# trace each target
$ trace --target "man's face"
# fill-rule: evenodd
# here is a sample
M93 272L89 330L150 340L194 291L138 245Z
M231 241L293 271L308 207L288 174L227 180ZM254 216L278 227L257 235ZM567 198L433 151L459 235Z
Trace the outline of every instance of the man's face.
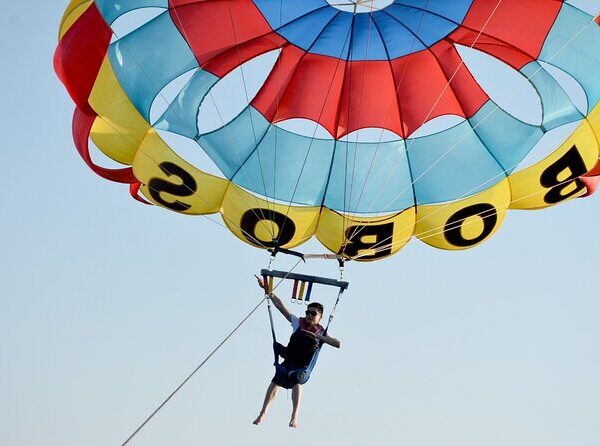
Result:
M317 309L313 307L309 307L306 311L306 321L310 324L317 324L321 321L322 316Z

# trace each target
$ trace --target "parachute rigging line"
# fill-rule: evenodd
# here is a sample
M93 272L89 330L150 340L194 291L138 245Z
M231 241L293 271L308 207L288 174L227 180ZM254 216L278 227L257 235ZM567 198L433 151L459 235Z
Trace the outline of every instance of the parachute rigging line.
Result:
M152 78L138 61L134 54L128 50L125 45L121 50L127 53L137 67L144 75L150 84L156 85ZM218 116L222 123L228 138L233 147L235 145L234 140L231 135L229 130L226 126L223 118L220 112L211 90L207 93L211 98L213 105ZM256 209L247 202L245 197L242 194L242 198L247 206L251 209L258 219L259 215L255 213L257 209L261 214L262 220L267 220L264 215L260 206ZM127 136L111 125L99 116L100 118L116 132L127 139ZM156 97L160 96L168 106L169 102L160 89ZM140 151L158 166L158 162L148 155L140 148ZM182 22L178 14L177 8L173 8L172 10L179 21ZM249 183L251 188L255 189L250 178L249 178L246 171L246 179ZM179 119L180 118L184 122L177 109L173 109L173 111ZM230 222L243 232L242 228L236 222ZM243 165L236 151L234 151L239 164ZM121 38L113 28L112 33L119 39ZM265 197L264 197L268 207L269 203L269 199L265 192ZM243 70L241 70L242 78L244 82L244 88L245 86L245 81L243 75ZM193 192L184 183L182 186ZM253 239L260 245L263 243L258 240ZM271 235L274 236L274 231L271 227ZM224 226L219 223L207 217L211 221ZM256 197L254 197L258 205L259 203ZM248 234L249 237L254 238L251 234ZM182 31L185 35L185 30ZM130 140L130 142L136 143L135 142ZM254 125L253 130L254 132Z
M437 106L453 80L461 68L464 64L464 60L461 59L460 63L446 83L438 97L421 123L422 126L429 118ZM369 212L383 191L389 180L401 164L399 160L379 188L378 192L369 205L365 213ZM476 44L499 7L503 0L499 0L476 37L470 47L473 48ZM417 179L412 180L412 168L411 170L411 182L410 186L413 190L413 196L416 204L416 198L414 188L415 183L431 169L424 171ZM356 206L355 213L358 208L371 172L370 168L365 179L359 200ZM384 130L383 127L375 150L372 161L375 159L383 138ZM396 96L400 89L408 67L408 64L404 67L402 76L396 90ZM356 236L362 229L361 225L357 225L355 231L348 239L349 240ZM410 159L408 155L408 151L414 142L414 138L405 149L408 163L410 167ZM390 115L393 103L391 100L386 118L386 122ZM440 162L448 153L443 153L434 164L434 165ZM394 197L394 200L408 190L407 186L402 192ZM413 40L413 47L417 39L416 33ZM384 210L393 202L393 200L385 206ZM455 148L467 135L454 146ZM419 28L423 20L423 15L419 24Z
M282 233L288 218L292 203L296 194L303 173L310 153L312 149L316 134L319 127L319 123L325 110L329 96L335 80L335 75L331 78L323 104L320 110L318 119L315 124L315 128L312 136L310 140L307 152L302 164L301 169L296 182L285 214L286 218L280 231ZM337 59L336 66L334 73L337 73L339 67L342 61L342 55L347 42L351 36L353 27L350 27L349 32L346 36L340 55ZM327 191L335 157L335 147L337 147L337 140L331 156L331 161L329 173L321 206L323 205ZM325 32L326 27L325 26L310 46L309 51L318 40L321 34ZM330 19L329 23L333 22L333 20L341 14L338 13ZM308 51L301 56L303 58L310 52ZM295 69L300 65L299 63Z
M240 158L236 150L233 151L240 166L232 177L237 174L252 155L256 151L258 159L260 173L263 185L264 195L263 197L270 213L274 210L274 205L272 210L269 205L270 203L266 188L260 156L256 139L256 132L253 118L248 107L248 113L256 147L243 162ZM232 147L236 147L235 141L220 112L211 88L208 93L230 143ZM232 26L233 35L238 57L241 63L242 59L239 49L239 45L233 21L233 16L231 10L231 5L227 2L230 19ZM261 220L269 220L264 214L256 195L255 198L258 210L248 206L258 219L259 217L256 211L260 212ZM244 73L243 66L240 65L240 72L245 92L246 100L249 103L248 95ZM248 172L244 170L245 177L249 184L252 190L256 190L251 179L248 174ZM179 15L178 8L172 8L173 13L179 22L183 23ZM274 224L271 222L270 233L272 238L275 238L275 231ZM182 34L190 41L184 26L181 29ZM179 113L175 110L178 117L180 118ZM249 203L243 198L247 206Z
M413 180L412 185L413 185L429 172L451 152L457 147L458 147L463 140L470 135L470 133L464 135L459 141L452 146L433 163L427 167L420 176ZM555 54L548 58L548 63L563 51L572 40L573 40L587 28L594 20L592 19L574 35L567 41L563 45ZM481 121L471 128L472 131L484 122L500 108L496 103L490 112L483 117ZM407 190L405 189L394 197L383 209L387 209L393 202L397 198L404 192ZM539 67L530 75L526 76L526 80L530 80L543 68ZM512 96L519 92L520 87L516 87L510 94ZM464 60L460 62L464 65ZM411 143L415 140L413 139Z
M262 242L254 237L253 235L244 231L238 223L232 220L224 215L221 217L231 225L236 227L246 234L246 236L254 240L258 245L262 244ZM118 134L132 143L135 143L135 141L131 140L128 135L122 132L111 124L109 121L98 115L97 118L104 122L108 126ZM228 230L228 227L222 223L212 218L205 214L199 214L207 220L220 226ZM139 152L143 154L143 155L157 166L159 166L160 163L150 155L140 148ZM186 189L191 192L194 192L189 186L184 183L180 186ZM157 192L162 192L153 188L149 185L147 185L148 189L153 190ZM198 197L207 204L209 202L204 198L200 196ZM169 170L165 168L167 171Z
M344 162L345 160L344 171L344 196L342 201L342 205L343 213L342 211L341 239L343 240L346 228L346 225L348 220L346 216L346 207L348 196L347 190L348 184L348 152L350 142L348 137L344 144L345 148ZM351 106L350 107L352 94L351 90L353 69L351 70L348 76L344 76L344 82L348 81L349 88L348 93L348 103L346 120L349 122L351 114L350 112ZM349 48L353 48L354 37L354 33L356 18L356 10L357 6L355 3L354 8L354 13L352 17L352 25L350 28L350 35ZM351 57L351 52L349 50L348 57L349 61ZM369 41L368 39L366 46L368 52ZM369 31L370 27L371 20L369 22ZM338 119L338 127L339 125L339 117ZM370 32L368 37L370 38ZM360 114L360 107L359 112Z
M229 333L202 361L170 394L134 431L120 446L126 446L147 424L176 394L212 357L237 331L258 309L267 298L265 295L240 322ZM302 261L300 260L287 272L288 276L299 264ZM273 289L276 289L282 282L286 278L284 277L277 283Z
M372 249L376 252L380 252L387 249L410 241L412 237L401 239L389 244L383 244L387 241L391 240L393 236L389 236L374 244L371 249ZM427 237L431 237L443 234L446 229L456 229L455 225L450 225L440 230L439 227L418 233L421 235L425 234ZM484 182L464 194L460 198L465 198L482 186L483 186L501 176L505 173L500 173L488 179ZM513 203L517 203L528 198L544 193L543 191L535 191L512 201ZM447 203L428 215L431 216L435 215L447 208L450 204ZM556 184L557 187L573 181L572 179L567 179ZM350 258L350 260L357 260L365 255L358 255ZM485 211L477 215L482 216L489 213L493 213L491 209L490 211ZM509 167L507 170L511 170L517 167L521 162ZM425 217L415 220L414 225L424 220ZM600 119L600 116L593 120L588 118L584 120L590 122ZM465 222L464 225L469 226L477 221L471 223ZM357 234L361 232L358 230Z
M269 212L273 212L275 208L273 203L273 209L269 209L269 201L263 169L259 147L261 141L257 141L255 124L254 123L254 119L249 107L246 107L247 113L250 118L252 132L254 140L255 150L248 156L247 161L252 155L256 151L261 179L263 186L264 196ZM231 26L233 33L236 50L240 63L244 61L240 52L240 46L238 42L233 15L231 8L231 3L227 2ZM243 64L240 64L240 70L247 105L250 104L250 100L247 87L246 80L244 74L244 68ZM274 223L271 221L271 237L275 238L275 232ZM261 139L261 140L266 136L266 132Z
M273 175L273 197L277 197L277 170L278 150L279 140L278 136L279 132L275 132L274 155L273 164L274 162ZM281 73L281 61L278 60L276 63L277 67L277 80L276 78L277 91L275 96L276 106L276 116L279 116L279 112L281 91L280 85ZM279 7L279 23L282 24L283 14L283 0L280 0ZM282 40L282 42L277 49L281 52L284 44Z
M595 19L592 19L558 49L548 60L550 61L560 54L567 46L572 41L587 28L590 24L595 23ZM412 182L413 187L418 180L424 176L431 167L438 163L453 150L469 135L466 134L452 146L428 169L420 176ZM493 181L506 173L502 172L493 176L464 194L460 198L466 198L479 188ZM403 239L388 245L384 245L382 249L377 249L378 244L381 247L384 242L391 239L393 237L387 237L373 246L376 252L404 243L409 239ZM483 116L482 120L472 127L472 131L491 117L499 108L496 103L487 115ZM511 202L515 203L539 194L544 193L541 190L524 196ZM365 220L359 220L356 231L348 238L350 240L360 233L364 227L359 224ZM436 211L432 212L429 216L437 214L452 204L447 202L445 205L439 207ZM393 203L395 199L401 196L406 189L394 197L384 208L385 210ZM542 69L539 66L532 74L525 78L529 80ZM435 232L430 236L442 234L444 231L438 232L437 228L423 233ZM600 116L593 119L584 116L585 121L590 123L600 119ZM520 161L504 170L509 171L517 167L522 162ZM519 86L511 91L510 95L513 96L519 92ZM557 186L565 184L573 180L567 180L557 183ZM351 260L360 259L362 255L353 256ZM423 220L424 218L415 220L415 224ZM398 169L398 162L393 169ZM370 205L369 209L377 198L377 196ZM552 141L560 142L559 138ZM383 186L379 191L379 195L383 189Z
M121 50L125 51L151 84L155 85L155 82L142 65L138 61L134 54L128 50L125 45ZM232 146L235 146L234 141L228 129L225 125L224 120L220 112L211 90L207 93L210 95L214 107L224 128ZM137 144L128 135L122 132L105 119L98 115L101 120L114 131L133 144ZM157 166L159 166L159 162L149 155L139 147L140 151ZM241 196L248 208L252 209L257 218L259 217L254 206L250 206L243 195ZM205 218L227 229L226 226L204 214L200 214ZM169 102L160 89L158 94L168 106ZM239 229L244 232L242 228L235 222L227 219L228 222ZM262 245L261 241L254 238L252 234L247 234L248 237L253 238L256 243ZM262 220L267 220L264 215L260 206L257 206L261 214ZM172 10L179 21L181 21L176 8ZM254 187L246 171L246 178L252 188ZM176 108L173 112L184 122ZM236 151L235 151L238 162L242 165L240 158ZM180 186L192 191L185 183ZM268 207L269 199L265 194L265 199ZM122 38L112 30L117 39ZM271 227L271 235L274 236L274 231ZM204 202L209 203L201 197L200 197ZM258 205L259 203L255 196ZM243 78L243 70L242 75Z
M129 41L128 32L115 32L112 22L122 15L109 13L109 6L91 4L82 17L68 10L61 23L60 44L55 55L55 69L76 103L81 106L87 121L96 121L98 128L79 136L75 127L73 131L81 147L82 139L93 139L99 149L110 157L127 165L134 164L135 151L142 151L144 156L139 155L137 177L127 177L125 183L130 183L131 195L140 197L134 187L141 185L143 194L157 199L152 202L182 213L199 213L211 221L205 214L219 212L223 217L216 223L227 227L241 240L265 248L283 246L292 248L315 235L334 253L366 260L374 260L390 255L395 252L380 253L379 248L396 240L389 235L390 227L398 238L406 238L409 232L432 246L445 249L461 249L479 244L474 240L470 246L444 242L444 237L426 240L428 233L435 233L445 225L452 225L456 220L443 222L447 209L463 206L457 200L472 196L475 201L481 194L473 186L480 182L482 198L484 192L496 199L499 216L503 221L507 209L512 208L532 209L551 206L576 195L569 194L559 201L542 200L537 192L531 193L539 184L538 174L542 173L553 188L555 181L565 180L560 176L554 176L561 163L578 162L574 180L578 181L577 197L585 193L584 182L589 195L594 189L594 183L599 182L598 157L597 114L600 109L594 110L592 105L598 100L592 77L583 57L580 74L578 66L563 62L569 52L582 55L592 40L600 36L597 29L591 30L592 19L585 10L582 14L566 0L564 5L545 6L541 11L544 28L532 33L533 54L523 40L513 40L495 28L496 24L514 26L504 12L519 13L524 20L534 12L532 7L521 7L519 2L496 0L474 0L480 9L469 6L469 0L462 0L466 9L454 17L449 2L445 12L429 11L430 0L423 0L421 7L408 5L403 1L391 2L414 11L409 31L404 34L402 48L386 38L403 24L396 6L379 8L358 6L361 2L348 3L341 11L352 12L336 23L337 35L335 45L326 48L327 38L321 39L324 46L318 48L313 39L329 29L329 24L343 13L332 8L319 15L318 28L315 20L290 25L295 21L335 5L323 3L322 8L298 9L284 25L283 1L273 2L263 8L253 2L238 2L245 7L237 9L237 2L213 6L208 3L204 4L208 11L221 14L224 21L202 39L204 30L198 36L193 33L193 14L185 7L187 2L178 0L170 3L147 30L157 39L168 26L174 40L160 48L166 50L180 48L181 52L169 67L162 67L144 45L144 34L137 33ZM187 184L182 177L177 178L178 164L156 174L156 166L169 165L167 156L177 155L177 145L169 151L168 140L160 141L160 133L155 140L144 141L147 131L155 127L177 133L207 147L201 147L223 173L225 178L215 175L215 182L206 182L207 188L188 203L184 200L173 208L170 196L160 199L155 196L168 191L157 186L158 182L152 180L160 178L179 187L175 197L193 195L208 173L201 170ZM520 73L523 81L530 80L533 95L536 89L541 101L542 120L524 118L497 99L505 99L507 94L516 98L521 86L513 86L513 94L505 90L496 98L488 85L477 82L477 70L471 75L470 58L460 53L461 47L489 54L491 58L509 65L513 71ZM578 152L558 155L568 149L561 145L543 159L545 164L531 165L523 161L542 137L555 128L567 123L579 123L583 117L583 122L567 141L583 145ZM232 121L221 107L219 91L215 86L237 67L234 73L239 85L240 103L243 115L241 121ZM447 134L451 136L446 144L434 138L420 140L421 136L437 135L457 125L453 122L444 122L443 130L428 127L424 134L414 134L429 118L437 116L437 108L441 115L458 116L464 124ZM276 73L269 63L269 76L263 83L254 99L254 82L248 62L274 49L272 60L277 62ZM202 122L186 104L199 107L205 99L208 104L212 98L214 121L211 125L222 129L217 135L204 137ZM447 19L449 36L444 43L434 47L431 42L442 37L432 35L430 43L426 28L430 14L434 23L438 18ZM186 92L185 87L174 100L167 86L183 72L193 76L193 86L185 76L180 79L190 85L190 104L177 103ZM239 11L256 13L258 18L266 18L269 23L259 21L247 34L245 27L229 30L243 18ZM563 115L546 114L546 104L554 111L552 99L542 94L551 88L556 88L561 101L565 102ZM435 66L430 79L419 77L418 67L413 66L420 58L411 56L422 49L426 49L424 66ZM428 80L435 81L435 88L423 95L427 100L417 101L417 97L404 92L408 83L427 89ZM301 130L276 124L295 118L316 121L311 139L310 124ZM474 162L481 158L481 169L473 169L473 175L461 177L460 164L468 161L472 151ZM87 65L80 67L77 50L92 48L97 40L103 51L84 59ZM302 23L313 23L316 27L301 41L294 40L286 27L302 34ZM555 77L561 70L578 82L583 91L569 92L570 78L565 77L565 84ZM502 123L504 114L515 134L505 136L495 123ZM316 63L329 56L328 63L313 69L312 60L303 62L307 54L314 54ZM86 36L87 25L94 25L94 34L74 47L77 36ZM108 103L100 101L113 90L118 96L120 102ZM517 169L515 175L505 166L518 164L517 158L525 170L522 176ZM88 151L81 155L94 171L102 175L102 170L90 161ZM305 156L297 151L287 164L286 151L299 147L305 150ZM319 121L334 138L319 137ZM165 101L168 106L165 112L156 108L154 115L150 116L152 105L159 105ZM378 100L379 82L385 74L385 88L380 96L385 101ZM232 154L226 153L228 139L230 144L243 145ZM578 101L583 99L582 93L593 96L594 102L588 101L587 108ZM349 39L356 42L350 45L349 54L335 55L346 47ZM299 91L308 96L302 104L294 102ZM218 35L225 38L222 49L212 37ZM377 232L376 238L362 239L363 234L371 231ZM276 165L285 164L281 170L276 167L271 178L268 169L272 168L274 161ZM385 129L402 136L395 138L386 138ZM485 220L486 226L490 231L497 228L503 222L489 226L490 220ZM381 254L372 258L362 255L364 250ZM561 25L557 20L560 14L571 22ZM315 155L318 143L322 138L324 150ZM248 107L262 114L264 119L255 114L247 115ZM544 65L549 61L559 71L555 73ZM512 55L501 52L505 45L516 53ZM404 105L405 98L407 106L415 105L414 117ZM145 88L133 84L142 77L145 81ZM287 44L299 46L299 51L288 51ZM73 15L76 26L64 22ZM127 107L122 110L109 107L121 105L121 100ZM239 131L246 139L232 140ZM207 73L204 77L195 72L196 67ZM415 151L421 141L424 145L423 152ZM500 182L500 186L492 191L489 185ZM305 80L300 69L310 70ZM239 195L226 194L239 187ZM539 80L533 76L541 72L545 77ZM509 152L511 142L515 144L515 153ZM448 182L448 190L439 187L443 182ZM563 157L556 162L550 157L555 155ZM325 110L320 102L323 97L327 103ZM346 159L342 160L345 149L338 144L345 144ZM76 81L83 76L85 86ZM561 194L554 194L551 198L563 198ZM589 52L593 58L600 57L597 53ZM234 171L237 175L236 181L230 176ZM122 13L136 9L133 5ZM212 54L213 43L218 54ZM240 215L248 219L236 221ZM380 132L367 133L372 128ZM453 155L465 148L465 153ZM393 214L383 215L394 208ZM400 227L408 228L399 234ZM263 137L263 129L270 134ZM358 14L358 9L369 14ZM403 216L399 216L404 210L409 211ZM548 143L552 138L546 138L543 142ZM287 228L295 223L294 230ZM111 138L116 146L111 148ZM365 152L358 153L364 145ZM516 146L523 139L524 145ZM133 165L126 172L133 172ZM94 77L97 71L103 75ZM290 133L290 141L284 131ZM394 147L389 151L383 151L388 147ZM321 201L321 213L317 208ZM336 49L345 42L340 51ZM237 173L241 167L246 171ZM249 206L253 201L259 205ZM123 42L114 42L122 37ZM329 73L337 68L333 76ZM175 181L165 179L172 176ZM557 107L563 104L555 101ZM181 120L181 127L175 126ZM527 197L534 199L520 201ZM366 138L361 137L363 130ZM250 167L258 162L259 166ZM576 155L581 158L574 161ZM429 220L435 214L439 215Z
M465 140L471 133L466 134L445 152L420 175L411 182L411 186L413 186L439 163ZM549 62L562 52L568 45L572 41L588 27L594 20L592 19L583 27L560 47L548 60ZM371 209L373 205L382 193L387 182L400 165L397 163L380 188L376 196L369 205L367 212ZM495 103L493 107L478 123L471 127L471 130L474 130L488 119L500 108ZM407 187L393 197L384 208L386 211L392 203L408 189ZM539 67L531 74L525 77L528 81L539 72L543 68ZM519 86L509 94L512 96L519 92ZM447 87L458 71L458 68L448 82ZM406 150L407 152L414 140L411 140ZM459 67L463 65L465 61L461 60ZM360 230L357 228L357 233L351 236L357 235ZM497 175L487 181L497 178ZM482 185L488 183L484 182Z
M393 237L389 236L373 245L372 249L376 252L380 252L392 247L411 241L412 237L400 239L395 242L385 245L383 244L387 241L392 239ZM427 237L431 237L443 234L446 228L441 229L439 228L435 228L419 233L421 235L425 234ZM532 193L524 195L518 199L512 200L512 203L517 203L531 197L544 193L545 192L539 190ZM447 208L451 204L446 204L429 214L429 216L435 215ZM490 178L476 187L481 187L499 177L502 173ZM557 187L573 181L573 179L567 179L556 184ZM356 260L362 258L364 254L351 257L349 260ZM593 119L585 118L585 121L590 123L599 119L600 117ZM468 197L469 193L474 191L478 188L475 188L460 197L464 198ZM468 222L462 223L465 227L477 222ZM485 211L477 215L482 216L493 211ZM519 164L519 162L508 169L509 170L516 168ZM415 220L415 224L425 219L425 217ZM455 225L449 225L447 229L455 229ZM588 194L581 196L583 197L588 196L590 193L588 189ZM360 229L357 233L360 233Z
M368 170L353 214L355 214L358 209L367 184L371 174L375 159L383 138L384 128L382 129ZM351 203L353 185L354 181L358 143L358 131L356 135L354 155L354 160L351 183L351 187L349 201ZM373 4L371 4L369 31L365 53L368 53L368 49L370 41L371 22L373 23L383 42L384 40L379 28L372 18ZM415 32L413 33L414 37L411 44L411 52L412 52L418 39L417 36L421 29L424 20L425 14L422 14ZM404 67L396 89L395 101L397 102L397 94L400 89L406 74L408 67L412 61L410 58L408 62ZM347 240L339 251L343 253L350 240L355 236L359 226L357 226L350 237L345 237L345 228L342 234L342 239L346 238ZM362 109L362 104L366 70L363 70L363 79L360 104L359 107L359 122ZM385 124L388 121L394 100L391 100L386 115ZM390 68L392 72L391 60L387 47L384 42L384 47ZM405 148L410 173L412 179L412 169L410 165L410 161L408 157L407 148ZM414 189L414 185L410 185L413 189L413 199L416 209L417 203ZM344 222L342 226L344 229L346 220L350 222L350 216L346 217L344 214ZM428 0L424 6L424 11L428 9L430 0ZM398 107L399 114L402 115L402 108ZM430 115L436 105L434 105L429 113ZM443 91L438 98L437 103L443 94ZM370 209L373 203L368 207ZM395 170L398 165L396 165Z
M447 229L456 229L478 223L478 220L473 221L457 222L442 228L435 228L418 234L422 235L425 234L427 238L437 236L445 233ZM380 252L386 250L391 247L412 241L412 235L411 237L400 239L395 242L383 245L384 242L392 239L392 237L387 237L373 246L371 249L376 252ZM515 203L545 192L539 190L521 197L513 201ZM488 209L476 215L484 219L489 215L493 215L496 211L493 209ZM360 254L350 258L349 260L359 260L363 257L371 254ZM556 184L556 186L559 186L567 184L573 181L573 179L568 179ZM432 215L440 211L439 210L431 214ZM417 220L418 222L422 220Z
M421 174L410 183L414 191L414 185L455 149L472 133L466 134L445 152ZM587 28L591 24L596 22L592 19L568 40L551 56L547 59L550 61L560 54L565 48ZM381 186L379 187L378 192L369 205L365 213L369 212L381 194L384 190L386 184L401 164L397 162ZM470 128L473 130L482 124L492 116L500 107L495 103L492 109L476 124ZM365 220L360 220L357 224L354 232L348 239L350 240L358 235L366 226L359 224ZM383 209L387 210L392 203L409 189L407 187L394 196ZM539 67L531 74L525 77L528 81L543 68ZM480 185L481 187L499 176L500 175L495 175ZM519 86L510 92L510 96L513 96L519 92ZM363 185L363 191L366 184L370 173L370 169ZM448 203L433 214L442 210L451 204ZM406 152L414 140L413 139L406 149ZM376 152L380 145L381 140L377 145ZM456 72L448 81L451 82ZM586 117L585 120L590 122L590 118ZM465 64L461 59L460 65ZM474 187L470 192L477 190ZM538 194L536 193L527 196L533 196ZM511 167L516 167L520 162ZM463 198L468 195L463 193ZM375 158L376 154L374 154L373 159Z

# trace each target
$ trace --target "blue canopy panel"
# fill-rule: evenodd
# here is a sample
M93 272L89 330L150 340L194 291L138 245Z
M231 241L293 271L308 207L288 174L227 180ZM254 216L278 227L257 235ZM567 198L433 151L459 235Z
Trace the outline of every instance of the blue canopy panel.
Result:
M168 0L122 0L118 1L112 0L95 0L96 5L100 11L107 23L111 24L118 18L132 11L144 8L162 8L166 10L168 9Z
M386 50L388 53L388 58L391 60L426 49L426 47L421 40L417 39L407 27L390 14L378 14L373 16L373 21L376 25L376 29L385 43ZM398 31L403 29L403 33Z
M268 22L272 29L276 30L292 22L306 20L309 24L314 18L314 14L320 11L332 11L336 13L340 11L335 8L331 7L327 1L323 0L308 0L296 1L282 0L278 1L270 0L253 0L253 2L259 9Z
M124 37L111 44L109 51L110 61L122 87L131 101L146 120L150 123L150 108L155 98L164 87L180 75L199 66L197 60L179 31L174 25L168 12L165 12Z
M474 0L459 0L449 1L427 0L399 0L394 3L398 6L409 7L415 10L422 10L437 15L455 23L460 24L464 19ZM390 8L386 8L387 11Z
M533 148L542 137L544 133L540 127L524 123L497 106L493 101L488 101L469 121L471 128L484 146L507 173L511 173ZM486 184L484 188L489 188L504 177L500 177ZM456 150L462 150L462 143Z
M210 90L220 79L220 78L202 69L198 69L178 94L155 124L155 128L165 130L185 136L191 139L195 139L199 138L197 117L201 104Z
M437 134L401 141L370 143L316 139L296 134L272 125L253 107L249 107L224 127L205 135L197 136L196 114L184 113L179 107L187 108L186 100L197 108L216 79L200 69L157 124L158 128L176 132L196 140L227 178L248 190L275 200L305 205L319 205L323 202L330 209L359 213L377 213L401 211L416 204L411 181L415 181L416 203L425 204L451 201L475 194L492 186L504 178L504 173L512 171L542 137L544 132L540 127L526 124L510 115L490 101L470 120ZM407 145L410 157L406 156Z
M328 190L324 204L331 209L349 213L369 214L400 211L414 206L415 202L411 181L410 169L406 153L405 142L401 140L378 143L369 143L345 141L337 141Z
M566 72L579 82L587 95L588 103L587 113L591 112L600 99L600 82L598 82L598 68L600 64L600 47L597 43L600 39L600 28L594 21L593 17L570 5L564 4L545 42L538 60L546 62Z
M248 107L226 125L210 133L199 136L196 140L223 173L225 177L231 180L249 158L266 135L271 125L265 118L252 107ZM261 177L261 171L249 172L245 169L244 175L250 175L246 179L249 184L243 186L256 193L261 194L265 193Z
M322 0L285 1L282 8L282 2L270 0L253 0L273 29L289 42L309 52L349 60L387 60L418 52L436 43L458 28L472 4L472 0L455 0L451 2L433 2L426 0L397 1L383 10L375 10L371 13L354 15L349 11L343 11ZM349 52L350 40L352 48Z
M321 206L327 185L332 156L335 144L334 140L314 139L306 136L298 135L275 126L271 126L252 154L232 179L237 184L247 189L251 189L260 194L285 203L294 203L302 205Z
M438 2L437 8L437 12L430 11L430 8L425 9L424 3L435 3L437 2L412 2L422 4L420 7L404 5L406 2L397 2L379 13L383 15L387 15L391 17L398 23L402 25L408 35L415 39L419 40L424 46L430 47L441 40L459 27L465 17L472 2L471 0L457 0L450 2ZM396 53L395 49L391 47L391 53ZM406 53L400 55L411 54Z
M332 25L332 21L343 16L340 11L328 6L315 9L306 15L298 17L285 23L278 31L278 34L306 51L310 49L315 41L320 38L327 39L327 37L321 37L325 30L332 26L339 27L340 23ZM345 35L341 42L337 42L338 45L342 45L346 39ZM340 56L340 49L336 55ZM283 11L288 11L286 6ZM336 37L333 34L331 38ZM349 31L345 31L347 35Z
M409 168L403 141L377 143L357 143L314 138L297 134L272 125L257 111L252 107L247 108L228 124L210 133L198 137L196 117L193 113L184 113L181 107L185 108L190 104L199 105L215 79L199 69L182 92L181 99L175 99L155 127L171 131L196 140L218 167L225 177L242 187L257 194L286 203L291 202L302 205L319 206L323 203L334 210L364 213L376 213L383 204L390 204L390 208L395 211L403 210L414 205Z
M540 97L542 105L542 126L545 131L551 130L565 124L583 119L583 115L581 113L573 103L571 99L565 92L555 78L550 75L538 62L534 61L526 65L520 70L522 74L528 78Z
M474 131L467 120L455 126L440 133L407 140L407 149L412 172L416 198L418 205L441 203L461 199L482 192L505 178L505 171Z
M302 48L306 51L316 54L328 56L345 60L348 59L349 50L351 42L351 38L352 16L347 14L340 12L321 30L315 41L310 48ZM305 26L312 26L310 23ZM288 38L284 34L283 38Z

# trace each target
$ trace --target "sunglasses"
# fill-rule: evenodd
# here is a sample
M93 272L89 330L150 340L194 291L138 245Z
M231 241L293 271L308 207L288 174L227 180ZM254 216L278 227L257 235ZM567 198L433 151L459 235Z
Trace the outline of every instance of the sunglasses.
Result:
M306 316L311 316L315 317L320 314L316 311L312 310L308 310L305 312Z

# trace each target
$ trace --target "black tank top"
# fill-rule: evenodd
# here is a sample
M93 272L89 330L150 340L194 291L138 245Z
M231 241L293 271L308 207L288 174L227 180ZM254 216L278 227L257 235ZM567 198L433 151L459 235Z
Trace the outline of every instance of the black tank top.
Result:
M311 337L301 330L307 329L307 325L301 317L299 327L291 336L286 351L286 361L295 366L300 367L305 367L309 365L315 352L319 346L319 341ZM319 324L313 332L320 334L325 330Z

